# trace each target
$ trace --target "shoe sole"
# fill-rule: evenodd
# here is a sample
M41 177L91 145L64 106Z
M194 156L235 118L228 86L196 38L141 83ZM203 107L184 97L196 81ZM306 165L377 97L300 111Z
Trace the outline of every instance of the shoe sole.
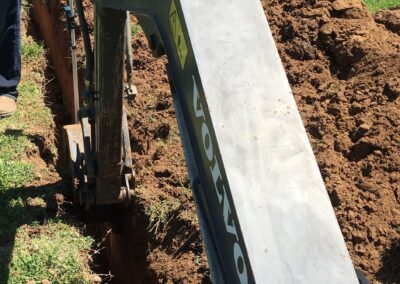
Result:
M16 112L16 107L13 111L5 113L0 113L0 119L2 119L10 116Z

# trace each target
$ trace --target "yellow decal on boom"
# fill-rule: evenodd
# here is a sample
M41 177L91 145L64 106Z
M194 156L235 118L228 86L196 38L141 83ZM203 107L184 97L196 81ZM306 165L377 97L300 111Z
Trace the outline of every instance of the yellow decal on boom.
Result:
M182 29L181 22L178 15L175 3L175 0L172 0L169 15L169 19L172 32L173 36L176 46L179 59L180 59L181 66L182 70L184 67L188 51L187 46L185 40L184 34Z

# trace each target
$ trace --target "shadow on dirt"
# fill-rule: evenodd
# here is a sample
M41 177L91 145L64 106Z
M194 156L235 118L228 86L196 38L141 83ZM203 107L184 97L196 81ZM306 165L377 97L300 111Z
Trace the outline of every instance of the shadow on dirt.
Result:
M384 252L382 259L382 266L377 274L377 279L383 283L387 283L400 284L400 240L395 240L388 249Z

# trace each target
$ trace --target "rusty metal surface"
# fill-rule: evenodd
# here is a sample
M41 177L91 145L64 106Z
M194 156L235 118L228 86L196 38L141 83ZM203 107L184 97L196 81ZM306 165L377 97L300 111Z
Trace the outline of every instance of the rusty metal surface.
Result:
M124 62L123 58L124 50L124 35L126 19L126 12L95 6L95 81L96 99L94 104L95 110L95 147L94 152L97 168L96 193L96 204L109 204L121 202L121 169L123 165L121 145L122 141L122 111L123 89L123 72Z

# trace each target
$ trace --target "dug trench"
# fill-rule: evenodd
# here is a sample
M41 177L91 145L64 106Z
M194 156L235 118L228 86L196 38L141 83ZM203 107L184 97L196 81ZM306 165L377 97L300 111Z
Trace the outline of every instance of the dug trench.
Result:
M21 38L22 76L19 86L18 111L10 117L0 121L0 269L0 283L57 283L82 283L99 283L98 273L107 273L108 269L102 271L99 261L95 267L90 267L92 257L96 258L96 246L93 238L79 220L71 213L69 204L64 198L67 188L61 178L62 160L59 154L61 147L59 138L65 118L62 102L62 93L51 61L43 44L43 40L37 27L32 20L31 5L26 1L22 1L21 22Z
M366 274L370 281L380 283L399 283L400 227L400 80L400 38L398 28L399 14L396 10L380 12L373 17L362 2L357 0L318 1L310 0L282 1L274 0L261 0L300 112L354 265ZM166 58L155 59L150 54L143 32L133 21L134 82L139 92L133 105L127 107L133 153L137 175L137 194L134 208L125 215L124 234L108 233L107 249L109 265L118 283L153 283L157 282L196 283L209 282L209 272L189 184L165 68ZM51 54L64 94L65 108L71 105L71 78L69 40L62 14L63 1L48 1L32 0L33 9ZM93 24L91 3L87 1L84 6L92 30ZM109 231L106 224L98 228L104 234ZM83 65L82 46L80 42L80 69Z
M136 175L136 197L132 208L125 210L125 214L121 217L123 230L115 234L106 223L90 226L100 239L105 238L108 265L116 283L155 283L159 282L196 283L209 283L209 271L201 238L189 181L174 112L165 66L166 58L156 59L152 58L143 33L140 28L132 22L135 78L134 83L139 91L133 106L126 104ZM72 118L72 77L70 48L69 41L70 37L66 29L63 11L66 1L40 1L32 0L33 12L47 46L62 89L66 116ZM82 39L78 30L78 44L79 76L83 77L84 56ZM93 29L93 15L91 3L84 0L85 11L91 32Z

